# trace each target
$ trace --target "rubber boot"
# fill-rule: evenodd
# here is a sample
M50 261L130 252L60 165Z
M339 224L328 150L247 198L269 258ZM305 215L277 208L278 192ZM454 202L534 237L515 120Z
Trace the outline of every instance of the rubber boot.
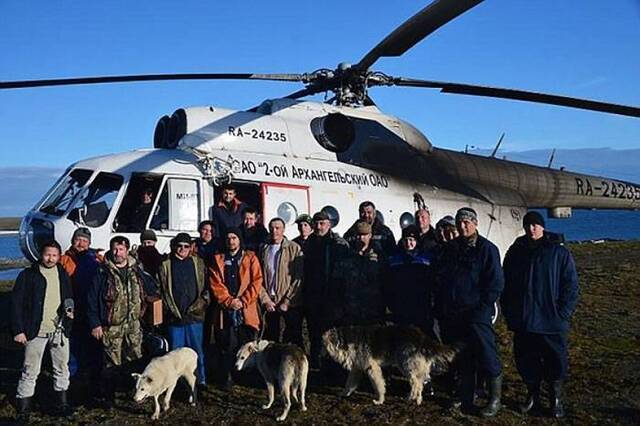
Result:
M54 414L61 417L69 417L73 415L73 408L69 405L67 395L67 391L55 391L55 400L56 406L54 410Z
M474 396L475 394L475 374L460 374L457 395L460 400L462 412L466 414L475 414Z
M487 378L488 387L489 393L489 401L487 405L479 412L482 417L492 417L496 415L501 408L501 399L502 379L502 375L498 375L500 376Z
M527 399L524 404L519 404L519 409L522 414L525 414L531 411L537 411L541 408L540 401L540 383L526 383L528 393L527 395Z
M556 418L560 418L564 417L565 413L564 406L562 399L562 392L563 382L559 380L551 383L549 388L550 407L552 416Z
M17 411L16 422L20 424L28 424L30 419L30 415L32 408L32 403L33 397L26 398L16 398L16 409Z

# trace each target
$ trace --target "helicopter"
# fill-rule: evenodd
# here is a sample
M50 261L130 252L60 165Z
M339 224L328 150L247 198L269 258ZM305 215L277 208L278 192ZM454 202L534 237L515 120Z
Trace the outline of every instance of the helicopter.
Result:
M152 148L82 160L70 166L22 221L19 234L22 250L27 258L36 259L40 243L52 238L68 246L73 231L82 225L91 228L95 247L106 247L112 235L125 235L134 242L144 228L156 231L160 252L167 249L170 239L181 231L195 236L198 222L210 218L223 184L234 183L242 200L257 207L263 220L278 216L292 226L298 214L326 210L338 232L344 232L357 217L357 207L364 199L375 202L381 219L399 236L400 229L411 222L415 209L428 207L434 219L454 212L462 206L472 206L479 214L480 232L494 242L503 252L521 232L521 219L528 208L546 208L552 217L569 217L573 208L637 209L640 204L640 186L634 183L552 169L435 147L421 131L403 119L381 112L368 92L373 87L406 87L436 89L446 93L534 102L640 118L638 107L518 90L393 76L371 69L380 58L400 56L444 25L477 6L482 0L435 0L399 26L355 63L340 63L337 67L296 74L213 73L128 75L0 82L0 90L76 85L186 80L250 80L296 82L305 85L300 90L242 111L210 106L181 108L157 120ZM146 191L153 193L152 206L143 226L134 230L128 217ZM325 103L303 100L318 93L331 93ZM295 227L287 226L287 236L294 236Z

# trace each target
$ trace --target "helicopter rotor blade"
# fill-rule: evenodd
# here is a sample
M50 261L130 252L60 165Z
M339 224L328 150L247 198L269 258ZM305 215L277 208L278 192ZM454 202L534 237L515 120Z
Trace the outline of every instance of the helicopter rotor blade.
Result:
M310 76L306 74L261 74L239 73L183 73L181 74L158 74L86 77L54 79L34 80L14 81L0 82L0 89L12 89L42 87L97 84L134 82L157 81L196 80L264 80L294 82L310 82Z
M556 95L513 89L509 89L475 85L423 80L399 77L401 78L392 78L388 84L392 85L408 87L433 88L438 89L443 93L447 93L478 96L516 100L554 105L634 117L640 117L640 108L637 107L610 103L564 96Z
M364 71L371 67L379 58L384 57L400 56L426 37L444 25L483 1L484 0L435 0L406 21L398 27L363 57L355 67Z

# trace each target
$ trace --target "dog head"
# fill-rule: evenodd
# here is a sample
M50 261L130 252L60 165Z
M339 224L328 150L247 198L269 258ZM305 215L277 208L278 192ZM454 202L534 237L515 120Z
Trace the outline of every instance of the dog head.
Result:
M270 342L266 340L258 340L249 342L242 346L238 351L236 357L236 362L235 366L238 371L242 370L245 367L252 367L255 362L255 354L264 350L268 346Z
M151 396L154 389L154 384L152 378L143 374L136 373L132 373L132 377L136 380L135 393L133 398L136 403L142 403L147 397Z

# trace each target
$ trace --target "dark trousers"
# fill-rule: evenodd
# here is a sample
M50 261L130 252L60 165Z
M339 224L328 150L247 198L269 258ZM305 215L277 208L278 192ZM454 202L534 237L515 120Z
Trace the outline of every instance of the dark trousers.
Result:
M462 348L457 364L458 370L462 375L474 375L478 373L488 377L498 377L501 373L501 364L497 350L494 330L490 324L478 323L464 323L444 322L440 322L440 332L443 343L448 344L460 344Z
M87 374L90 380L94 382L98 379L102 365L101 361L102 353L102 348L100 342L92 337L89 325L85 323L78 323L74 322L70 339L70 351L69 368L71 377L75 376L79 373Z
M322 344L322 334L329 328L328 323L325 313L318 309L306 309L305 314L310 343L310 365L315 368L319 367Z
M568 369L568 361L567 338L565 334L543 334L523 332L515 332L513 345L516 367L524 382L530 384L535 384L539 383L543 380L550 382L562 380L566 377Z
M220 355L221 365L218 365L221 378L225 380L231 378L231 373L234 367L236 354L239 348L246 343L256 338L256 330L251 327L244 325L238 327L232 326L225 327L221 330L216 330L215 335L216 347Z
M266 312L265 319L265 330L263 339L276 342L293 343L304 349L302 335L302 313L300 308L290 308L285 312L280 311L270 312ZM284 320L284 330L282 330L281 323ZM282 338L280 337L282 333Z

